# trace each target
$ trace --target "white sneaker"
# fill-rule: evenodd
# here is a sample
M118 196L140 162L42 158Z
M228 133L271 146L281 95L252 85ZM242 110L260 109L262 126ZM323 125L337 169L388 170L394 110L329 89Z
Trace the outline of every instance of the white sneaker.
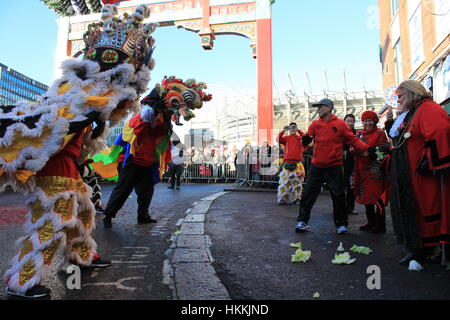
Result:
M346 226L339 226L337 230L337 233L340 234L344 234L348 232L348 230Z
M304 222L302 221L298 223L295 228L295 231L298 232L308 231L309 230L309 226Z

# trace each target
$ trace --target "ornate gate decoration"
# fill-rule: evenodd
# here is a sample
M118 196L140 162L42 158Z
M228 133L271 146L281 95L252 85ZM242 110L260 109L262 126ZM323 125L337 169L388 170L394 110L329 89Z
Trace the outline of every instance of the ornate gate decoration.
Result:
M89 24L95 20L99 20L99 12L102 2L106 4L110 3L118 5L119 14L125 12L132 13L137 5L146 4L151 8L151 17L144 22L158 22L162 26L176 26L199 34L202 47L207 50L213 49L214 43L218 35L237 35L250 39L251 54L257 61L258 119L258 144L263 139L268 139L272 143L273 115L272 86L272 43L271 0L124 0L120 1L116 0L43 0L47 5L58 14L62 16L58 21L59 28L56 60L56 65L60 65L61 61L79 51L83 45L82 37Z

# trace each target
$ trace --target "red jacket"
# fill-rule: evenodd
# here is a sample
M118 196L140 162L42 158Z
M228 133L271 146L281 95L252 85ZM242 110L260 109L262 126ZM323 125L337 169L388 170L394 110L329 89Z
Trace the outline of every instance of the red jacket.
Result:
M289 163L296 163L302 161L302 155L303 151L302 140L301 136L305 134L299 130L298 131L299 134L284 136L284 131L281 131L278 135L278 139L277 139L279 143L284 145L284 162Z
M137 113L131 118L129 123L130 127L134 128L134 132L137 137L137 144L134 156L132 162L138 165L149 167L155 162L160 160L159 159L155 159L155 155L157 140L167 134L167 129L164 130L163 123L159 118L154 129L151 124L141 120L141 114Z
M68 177L76 180L81 178L77 167L75 161L80 155L81 153L83 142L83 138L88 129L84 129L74 134L71 140L67 143L65 147L56 154L50 158L46 164L37 174L38 177L53 176Z
M364 156L363 154L357 152L356 157L354 173L354 190L356 197L356 202L364 204L376 204L378 200L385 191L387 187L386 180L381 168L374 157L369 155ZM363 141L372 147L380 145L385 145L388 141L385 132L377 128L368 131L364 130L357 133L357 136Z
M320 168L326 168L343 164L343 143L353 146L357 151L366 152L369 146L356 137L344 121L339 119L333 114L328 121L321 118L312 122L308 129L307 134L314 138L314 149L313 153L312 164Z

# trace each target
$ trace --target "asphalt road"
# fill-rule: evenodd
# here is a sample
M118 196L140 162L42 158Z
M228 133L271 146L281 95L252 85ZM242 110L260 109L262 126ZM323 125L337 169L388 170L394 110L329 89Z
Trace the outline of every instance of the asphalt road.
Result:
M322 193L313 209L310 222L311 232L299 234L294 231L298 209L297 205L284 206L276 205L276 193L232 192L219 197L211 206L205 222L205 233L210 236L213 244L211 250L215 261L213 265L219 277L233 299L270 300L293 300L314 299L313 295L318 292L321 300L345 299L350 300L416 299L437 300L450 299L450 271L437 264L430 263L424 264L425 269L419 272L409 271L407 266L401 266L396 261L404 256L403 248L397 244L392 229L388 210L388 228L386 234L372 234L358 230L359 226L365 223L364 207L357 204L356 211L361 214L349 216L349 234L338 235L332 221L332 208L329 193ZM331 263L340 242L356 261L349 265L338 265ZM310 261L305 262L289 262L295 251L289 244L302 241L303 249L311 251ZM375 273L367 268L374 265L380 269L380 289L368 289L366 280ZM373 251L368 256L348 251L354 245L371 247ZM375 283L372 277L370 284Z
M331 200L328 193L322 193L313 209L310 225L312 231L302 234L294 233L298 209L296 205L284 206L276 205L276 192L228 192L212 201L202 224L204 236L190 236L194 239L206 239L212 263L214 277L210 279L216 285L223 285L230 298L236 300L312 300L315 293L320 293L320 300L391 300L395 299L414 300L441 300L450 298L450 272L438 264L426 263L422 272L408 271L407 267L398 265L397 260L403 256L403 249L396 243L388 215L388 233L379 235L359 231L358 226L365 223L362 205L355 206L360 215L349 217L350 231L348 235L337 235L331 217ZM173 248L174 232L178 230L180 220L185 218L190 208L202 198L219 192L231 185L209 184L184 184L181 191L169 190L166 184L158 184L151 207L151 215L159 221L154 225L136 225L136 197L134 193L114 220L112 229L103 229L100 219L94 234L101 256L112 260L113 265L105 269L82 269L82 289L68 290L66 283L69 276L64 271L68 264L64 264L62 257L56 257L54 267L46 281L52 292L51 300L176 300L172 284L167 282L166 265L168 254ZM27 198L14 193L0 194L0 244L1 248L0 271L3 275L12 256L16 253L15 242L22 235L21 224L25 220L26 209L24 205ZM336 265L331 263L340 242L356 261L349 265ZM291 257L296 250L289 245L300 241L304 250L312 251L310 261L291 263ZM379 266L379 279L380 289L368 289L367 282L372 273L367 273L370 266ZM348 251L354 244L368 246L374 251L368 255L363 255ZM113 186L104 184L102 200L106 202ZM0 283L0 300L11 299L4 292L5 284L3 279ZM205 296L198 295L194 299L203 300ZM195 261L203 257L188 256ZM190 270L182 270L187 276ZM183 243L179 237L178 244Z
M183 185L180 191L167 188L167 184L160 183L156 187L154 196L150 209L151 216L159 221L155 224L141 225L136 224L137 207L136 196L133 192L113 222L113 229L103 229L102 220L103 214L97 217L97 227L94 233L94 238L97 243L99 252L104 258L112 260L112 265L104 269L81 269L81 289L68 290L66 285L69 275L64 272L69 265L65 263L62 257L56 255L54 265L45 282L52 290L51 299L60 300L90 300L97 299L108 300L112 299L129 300L173 300L173 291L171 287L164 283L164 261L168 258L165 254L171 244L171 236L177 229L176 224L178 220L186 215L186 210L190 208L194 202L205 196L223 190L226 185L214 184L191 184ZM24 235L20 224L25 220L26 209L25 204L27 197L14 193L0 194L0 244L1 248L0 271L2 278L10 260L16 252L15 241ZM113 186L112 184L102 185L102 200L106 204ZM5 281L0 281L0 299L12 299L5 294Z

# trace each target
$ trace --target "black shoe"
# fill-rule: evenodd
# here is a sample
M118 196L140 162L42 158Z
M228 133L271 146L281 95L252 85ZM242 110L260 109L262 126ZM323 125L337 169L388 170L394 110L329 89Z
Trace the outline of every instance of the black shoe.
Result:
M386 233L386 229L385 225L375 225L374 227L370 229L371 234L372 233L376 233L378 234L382 233Z
M110 266L111 265L111 261L107 260L104 260L100 258L96 258L98 259L93 260L90 266L93 267L97 267L101 268Z
M138 216L138 224L144 224L155 223L158 221L154 219L153 219L148 215L144 216Z
M112 228L112 218L110 216L106 216L103 220L104 229L105 228Z
M180 186L176 186L175 188L176 190L180 190Z
M386 233L386 217L384 207L381 212L377 209L377 211L375 215L375 223L374 227L369 231L372 233Z
M73 261L68 261L73 265L75 265L81 268L81 269L94 268L102 268L107 267L111 265L111 261L107 260L104 260L100 258L96 258L98 259L93 260L90 265L85 265L79 264Z
M366 223L368 224L363 225L359 227L359 230L364 231L370 231L373 227L374 229L374 225L372 224Z
M423 261L424 260L424 256L421 254L414 252L409 252L406 256L399 260L398 263L402 265L408 265L410 261L415 260L419 262Z
M6 292L10 295L31 299L41 298L47 296L51 293L50 289L44 286L40 285L37 285L29 289L23 294L16 292L10 288L6 288Z
M172 185L167 188L169 189L174 189L174 185L173 187Z

